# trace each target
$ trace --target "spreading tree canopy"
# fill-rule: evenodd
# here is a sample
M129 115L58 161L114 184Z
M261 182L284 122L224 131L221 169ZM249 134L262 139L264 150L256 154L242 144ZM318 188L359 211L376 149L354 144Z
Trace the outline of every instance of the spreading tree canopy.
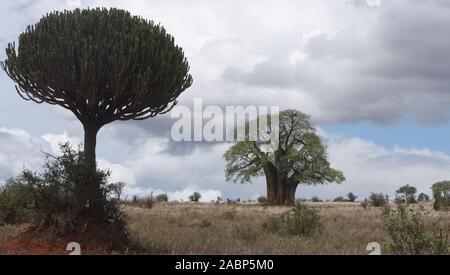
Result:
M416 198L415 195L417 191L418 190L414 187L409 185L405 185L405 186L400 187L396 192L397 201L401 202L414 203L416 202Z
M19 38L17 49L15 43L8 44L6 51L6 60L1 64L6 73L16 84L17 93L24 99L36 102L58 105L71 111L83 125L85 133L84 144L84 152L89 168L95 169L95 158L96 136L101 127L116 120L141 120L167 112L176 104L177 97L192 84L192 77L188 74L189 66L181 48L175 44L174 39L163 27L145 19L135 16L124 10L98 8L82 10L78 9L69 11L48 13L37 23L26 28Z
M266 179L267 189L267 202L278 204L293 204L295 200L295 192L299 184L314 185L335 182L340 183L345 180L343 173L330 167L326 150L315 130L310 124L308 116L296 110L286 110L279 113L279 138L278 147L268 152L262 148L267 144L267 140L257 139L259 141L240 141L233 145L224 155L226 163L226 181L249 183L253 177L264 175Z

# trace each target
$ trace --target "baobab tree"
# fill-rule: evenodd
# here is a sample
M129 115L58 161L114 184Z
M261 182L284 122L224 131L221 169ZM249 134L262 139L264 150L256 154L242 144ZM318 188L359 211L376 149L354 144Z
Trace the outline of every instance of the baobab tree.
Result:
M249 183L253 177L264 175L266 179L267 191L267 202L277 204L295 204L295 194L299 184L315 185L334 182L340 183L345 180L342 172L330 167L326 150L315 130L310 124L308 116L296 110L286 110L279 113L279 139L278 146L272 151L268 152L262 148L267 144L268 140L256 139L258 141L240 141L233 145L224 155L226 163L226 181Z
M87 167L93 172L96 168L96 146L97 134L103 126L117 120L143 120L169 111L177 103L176 98L192 84L192 77L188 74L189 66L182 49L176 45L172 36L161 26L137 16L131 16L129 12L117 9L98 9L90 9L48 13L36 24L28 27L19 37L17 50L14 42L7 45L6 60L1 64L6 73L16 84L16 90L23 99L41 103L58 105L72 112L81 123L84 129L84 153Z

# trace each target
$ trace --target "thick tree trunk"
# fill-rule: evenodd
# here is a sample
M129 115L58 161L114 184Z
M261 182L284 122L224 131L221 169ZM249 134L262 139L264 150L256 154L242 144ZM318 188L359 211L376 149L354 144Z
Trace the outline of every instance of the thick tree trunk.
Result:
M277 172L274 166L269 163L269 164L264 167L264 171L266 179L267 193L267 202L273 204L277 204Z
M100 128L89 124L83 124L85 133L84 134L84 149L85 165L87 170L86 179L85 185L84 194L81 198L81 204L80 206L84 208L84 214L88 215L93 215L99 207L104 207L97 204L100 193L100 186L98 181L96 178L96 146L97 134Z
M275 166L270 163L263 168L265 175L266 179L267 191L267 202L272 204L283 205L291 205L295 204L295 195L297 187L297 184L290 182L286 176L281 176Z
M281 205L285 204L286 197L287 193L287 185L284 181L280 179L277 184L277 204Z
M295 196L296 190L298 185L296 184L290 183L287 187L286 195L285 199L284 204L289 205L294 205L295 203Z
M86 123L86 124L82 125L84 126L84 152L86 164L87 169L88 169L95 173L96 169L96 146L97 134L99 130L99 128Z

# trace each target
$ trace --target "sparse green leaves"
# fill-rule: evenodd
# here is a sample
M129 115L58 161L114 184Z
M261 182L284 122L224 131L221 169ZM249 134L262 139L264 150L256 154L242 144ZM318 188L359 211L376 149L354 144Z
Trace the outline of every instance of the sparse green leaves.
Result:
M315 133L315 129L310 125L308 116L300 112L293 110L285 110L280 113L280 124L279 147L273 152L268 153L261 150L262 143L251 141L242 141L238 142L234 145L224 154L224 158L227 164L226 169L226 181L246 183L254 177L262 175L265 167L270 164L277 169L281 176L286 176L291 184L322 184L330 182L335 182L339 183L343 182L345 178L342 172L330 167L325 147L322 143L319 136Z

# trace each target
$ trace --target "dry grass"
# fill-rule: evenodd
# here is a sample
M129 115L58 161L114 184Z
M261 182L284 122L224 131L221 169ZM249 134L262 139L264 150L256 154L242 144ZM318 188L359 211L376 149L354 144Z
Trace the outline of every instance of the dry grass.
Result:
M381 209L374 208L365 210L356 203L309 203L310 206L318 208L323 219L325 227L322 235L310 237L286 236L264 231L261 225L269 216L287 211L288 207L268 207L256 205L175 204L157 204L151 209L126 207L125 211L129 218L131 232L133 241L141 246L144 253L149 254L367 254L366 248L367 244L375 241L381 243L388 241L388 237L384 231ZM430 212L429 220L438 218L450 225L450 213Z
M270 216L290 210L286 207L280 207L243 204L237 205L218 204L164 203L157 203L150 209L128 206L124 206L124 210L128 218L132 241L140 247L137 253L150 254L367 254L366 247L369 242L385 243L389 238L384 231L383 220L380 208L363 209L358 203L308 203L308 205L318 209L324 223L323 234L318 236L304 237L281 235L264 231L261 224ZM450 213L429 211L425 219L430 222L438 220L450 227ZM0 242L17 231L18 227L10 226L2 226L0 230Z

